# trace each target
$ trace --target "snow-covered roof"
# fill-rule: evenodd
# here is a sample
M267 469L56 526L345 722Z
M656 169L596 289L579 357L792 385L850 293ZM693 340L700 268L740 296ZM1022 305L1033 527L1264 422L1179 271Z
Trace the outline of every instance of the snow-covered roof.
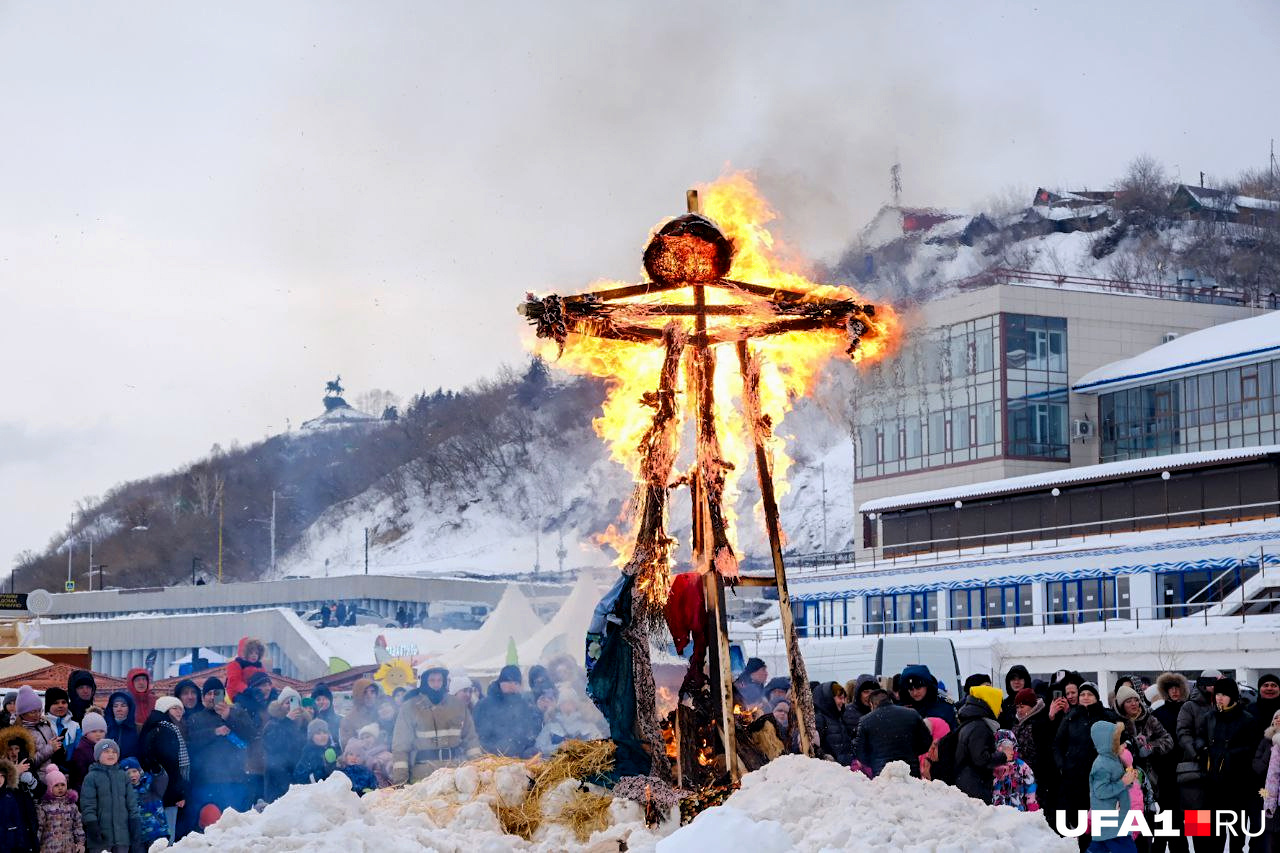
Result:
M1175 375L1191 374L1220 369L1227 364L1264 360L1280 352L1280 312L1269 312L1255 317L1229 322L1187 334L1132 357L1107 364L1084 375L1071 388L1078 393L1099 393L1163 380Z
M1280 444L1259 447L1206 451L1149 457L1077 467L1061 470L881 498L865 502L858 509L860 513L889 511L983 497L1049 489L1053 487L1107 480L1144 473L1178 469L1222 462L1258 458L1280 452Z
M309 432L335 429L354 426L371 426L385 423L379 417L360 411L349 406L340 406L328 410L323 414L302 424L300 430Z
M1203 207L1233 213L1238 213L1239 209L1260 210L1275 212L1280 211L1280 202L1272 200L1239 195L1230 197L1224 190L1187 185L1183 185L1183 189L1199 204Z

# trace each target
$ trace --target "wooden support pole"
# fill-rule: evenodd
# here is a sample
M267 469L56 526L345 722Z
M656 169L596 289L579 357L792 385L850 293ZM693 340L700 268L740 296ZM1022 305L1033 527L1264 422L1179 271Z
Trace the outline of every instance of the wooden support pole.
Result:
M799 650L784 565L779 515L769 461L763 439L763 431L768 428L760 410L759 395L759 368L745 341L738 341L737 349L743 380L743 402L745 419L753 442L763 510L774 570L774 579L777 591L782 631L786 645L789 673L792 683L801 754L812 755L817 733L811 696L807 702L801 698L809 689L807 670Z

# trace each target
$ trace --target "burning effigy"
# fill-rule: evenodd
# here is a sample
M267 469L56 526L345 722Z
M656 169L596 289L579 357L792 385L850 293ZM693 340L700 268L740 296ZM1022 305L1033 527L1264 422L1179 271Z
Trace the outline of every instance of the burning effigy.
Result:
M803 751L811 752L816 740L812 699L790 612L777 503L790 461L774 429L796 399L810 392L824 364L843 355L855 362L882 357L895 343L898 325L893 309L867 303L852 288L814 283L795 268L765 226L776 216L745 175L733 174L687 194L688 212L661 224L651 235L642 257L647 280L634 284L616 282L579 295L529 295L518 309L535 328L537 339L565 369L604 378L609 392L595 427L637 482L623 527L609 538L619 555L620 577L600 607L588 639L589 692L609 720L620 772L671 779L673 752L677 779L689 768L711 764L708 752L720 752L722 770L735 780L744 768L735 741L742 728L735 712L723 602L725 585L776 586ZM648 639L672 621L674 607L687 613L691 603L703 624L693 626L694 651L675 712L663 730L658 718ZM752 576L741 573L734 538L734 510L741 474L755 466L774 575ZM668 499L675 488L688 488L692 501L691 570L697 576L682 584L678 603L672 595L676 539L667 531ZM718 738L707 738L704 726L679 721L701 704L711 706ZM687 470L676 469L685 431L693 435ZM718 357L726 352L736 369L718 370Z

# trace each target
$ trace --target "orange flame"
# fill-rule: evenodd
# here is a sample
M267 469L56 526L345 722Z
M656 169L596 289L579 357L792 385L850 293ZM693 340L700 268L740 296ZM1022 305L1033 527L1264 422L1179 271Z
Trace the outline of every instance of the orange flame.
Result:
M639 443L650 423L651 409L640 404L641 395L654 390L663 360L663 348L572 334L557 363L569 371L604 378L608 389L601 415L592 422L597 433L608 442L612 460L624 465L638 483L642 478ZM863 300L848 287L817 284L805 276L798 262L765 226L778 217L745 173L735 172L699 188L703 214L713 220L735 245L730 280L800 292L818 298ZM776 429L797 398L810 394L827 362L847 357L848 337L841 329L823 329L756 338L749 344L760 360L760 410ZM727 473L723 506L732 539L740 477L750 469L752 435L741 411L742 379L732 344L712 347L717 359L714 384L717 428L724 458L735 466ZM747 306L747 316L709 317L708 330L769 321L774 315L767 300L745 291L707 288L707 303ZM852 357L856 363L882 359L899 340L899 320L889 306L877 305L871 328ZM770 434L765 438L778 498L787 492L787 472L791 463L782 439ZM622 301L639 318L645 306L660 302L689 302L688 288L646 294ZM627 562L632 524L623 524L595 537L618 552L618 565ZM677 389L679 428L683 434L690 424L684 392L687 379L682 372ZM557 361L556 344L544 339L534 341L531 346L550 361ZM625 286L620 282L595 282L590 290Z

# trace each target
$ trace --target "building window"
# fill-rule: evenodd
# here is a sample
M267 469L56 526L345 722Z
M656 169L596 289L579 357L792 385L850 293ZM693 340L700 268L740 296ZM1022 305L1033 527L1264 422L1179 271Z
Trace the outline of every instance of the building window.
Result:
M1173 453L1270 445L1280 440L1276 424L1277 392L1273 378L1280 362L1268 361L1101 394L1098 401L1101 426L1101 460L1105 462Z
M1243 563L1226 569L1203 569L1184 571L1167 571L1157 573L1156 593L1158 609L1156 615L1161 618L1175 618L1197 613L1209 606L1222 601L1258 572L1257 563Z
M1005 584L951 591L951 611L950 626L952 630L966 630L986 628L1020 627L1033 624L1032 584Z
M1049 624L1065 624L1093 622L1119 618L1124 619L1131 618L1129 577L1123 577L1047 582L1046 587L1046 619Z
M1005 382L1004 393L1006 452L1009 456L1068 461L1070 457L1067 410L1067 326L1065 318L1030 315L1007 314L1003 316Z
M933 592L907 592L887 595L869 595L865 597L865 620L862 633L871 635L886 634L932 632L938 630L937 594Z

